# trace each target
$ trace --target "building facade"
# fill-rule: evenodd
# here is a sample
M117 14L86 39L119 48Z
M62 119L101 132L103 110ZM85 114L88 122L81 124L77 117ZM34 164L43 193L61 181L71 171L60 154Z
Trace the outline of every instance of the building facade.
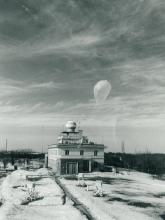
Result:
M104 145L100 144L97 144L93 142L90 142L86 136L83 136L83 131L81 130L77 130L76 127L76 123L72 121L68 121L66 125L66 130L62 132L61 133L58 138L57 143L49 146L48 151L47 159L48 163L48 167L52 168L54 172L55 172L60 175L67 174L76 174L84 172L91 172L95 170L100 170L103 168L104 162Z

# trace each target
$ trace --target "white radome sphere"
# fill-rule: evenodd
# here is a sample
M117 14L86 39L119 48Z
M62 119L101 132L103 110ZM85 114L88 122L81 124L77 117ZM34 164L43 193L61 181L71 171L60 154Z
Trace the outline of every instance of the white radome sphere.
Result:
M109 95L112 87L111 88L111 84L106 80L101 80L97 82L94 87L94 95L96 102L97 103L101 103L105 101Z
M66 124L66 128L69 129L75 129L76 127L76 123L73 121L68 121Z

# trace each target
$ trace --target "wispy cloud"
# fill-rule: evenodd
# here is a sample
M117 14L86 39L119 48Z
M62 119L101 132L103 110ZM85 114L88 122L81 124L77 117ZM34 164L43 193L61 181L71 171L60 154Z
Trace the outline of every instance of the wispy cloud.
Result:
M116 1L112 0L96 1L68 1L64 2L57 0L52 2L48 1L31 0L25 2L14 0L0 2L0 119L0 127L21 126L52 126L64 124L69 119L80 121L82 125L102 127L119 127L140 128L144 131L144 127L162 128L164 123L165 106L165 76L164 72L165 66L164 62L165 52L164 48L165 40L165 18L164 14L165 4L163 0L134 1L128 0L123 4L122 0ZM96 82L103 79L108 79L112 84L112 90L109 99L101 104L96 104L93 95L93 88ZM122 129L122 134L126 131ZM129 135L127 130L127 140Z
M59 89L62 89L63 88L65 84L63 83L57 83L50 81L51 82L46 82L34 84L28 85L27 88L36 89L57 89L55 88Z

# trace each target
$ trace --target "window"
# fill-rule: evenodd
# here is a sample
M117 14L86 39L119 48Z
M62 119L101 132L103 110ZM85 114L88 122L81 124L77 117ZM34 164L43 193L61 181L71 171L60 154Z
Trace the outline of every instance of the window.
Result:
M84 150L80 150L80 155L84 155Z
M69 155L69 150L65 150L65 155Z
M94 152L94 156L97 156L98 152L96 149Z

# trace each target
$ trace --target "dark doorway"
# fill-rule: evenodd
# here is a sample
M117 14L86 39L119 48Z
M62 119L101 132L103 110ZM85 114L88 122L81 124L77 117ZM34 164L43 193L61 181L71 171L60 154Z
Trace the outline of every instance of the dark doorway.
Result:
M95 160L93 166L94 170L97 170L98 168L98 164Z
M78 164L75 162L70 162L68 163L67 164L67 174L77 174L78 172Z
M89 172L89 161L87 160L83 160L83 172Z

